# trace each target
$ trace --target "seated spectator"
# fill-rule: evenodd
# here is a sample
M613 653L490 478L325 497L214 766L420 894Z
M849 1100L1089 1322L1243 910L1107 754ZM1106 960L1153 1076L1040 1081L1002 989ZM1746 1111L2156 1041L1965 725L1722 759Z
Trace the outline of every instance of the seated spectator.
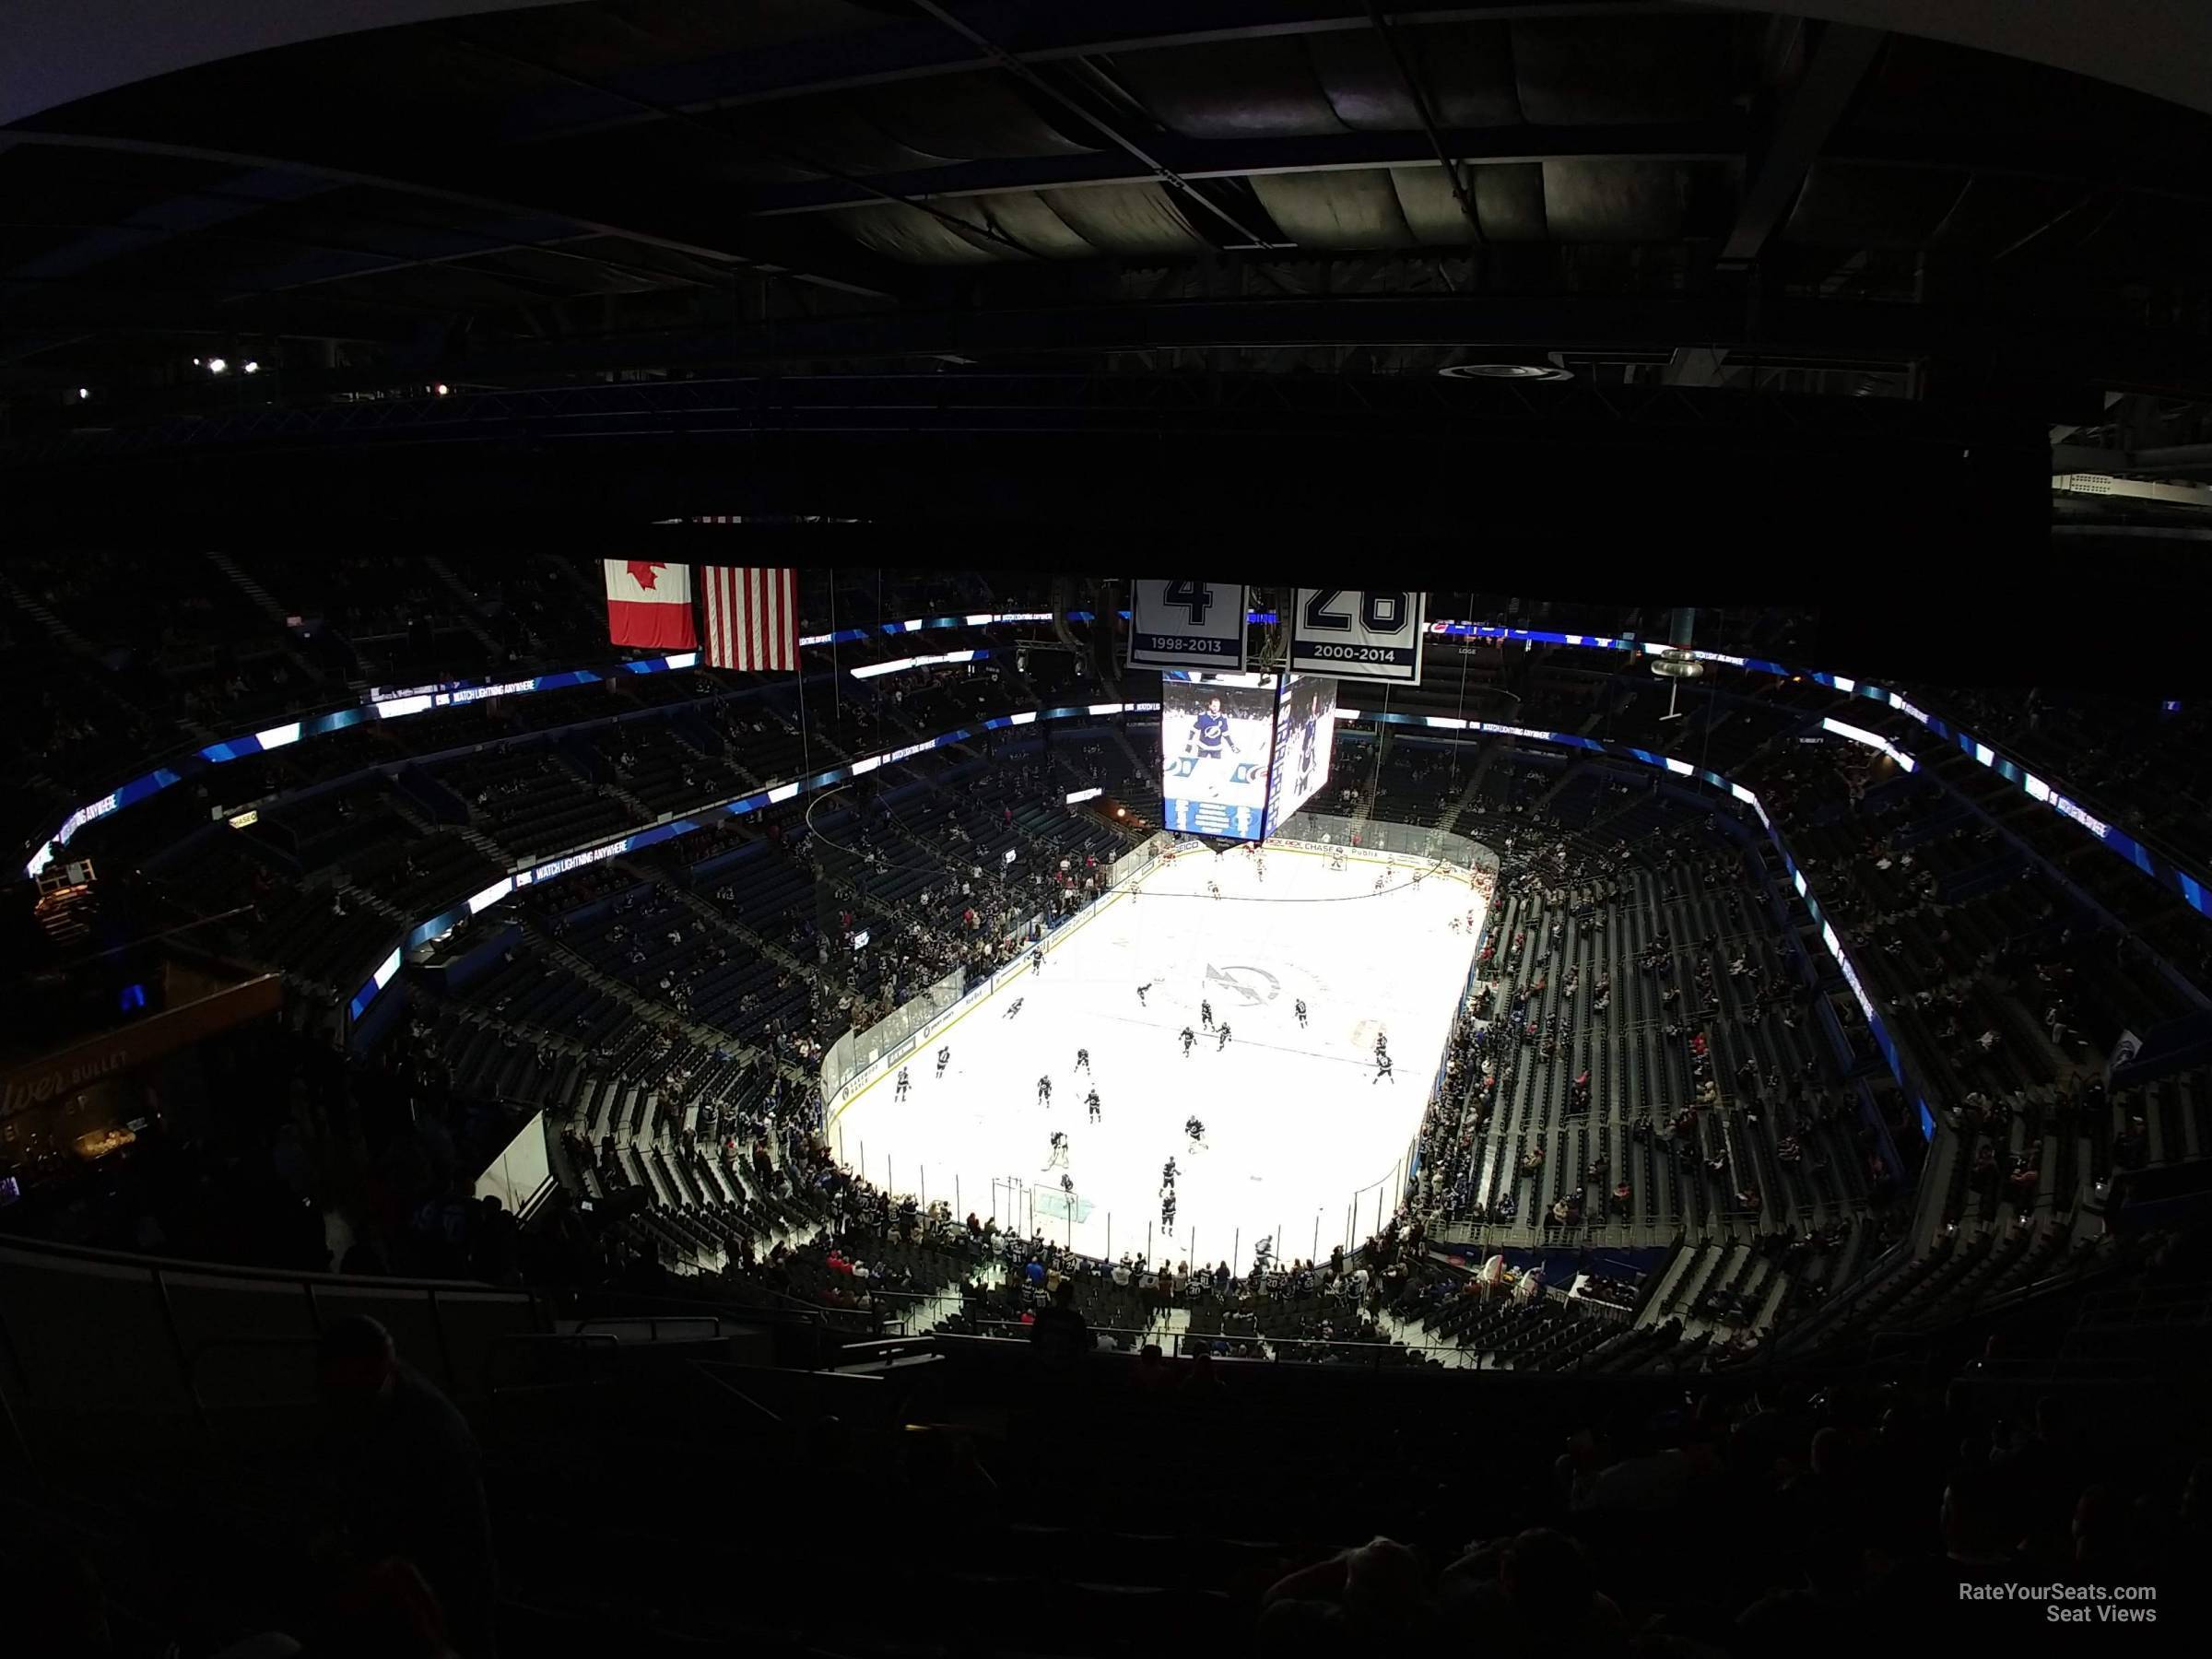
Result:
M1594 1587L1583 1547L1571 1536L1549 1528L1529 1528L1514 1537L1475 1546L1442 1574L1437 1602L1447 1626L1460 1632L1465 1652L1519 1659L1573 1659L1627 1652L1627 1627L1618 1607Z
M1075 1307L1075 1284L1072 1280L1063 1280L1053 1293L1052 1304L1034 1318L1030 1335L1041 1361L1053 1370L1073 1370L1092 1351L1096 1340L1080 1311Z
M341 1511L347 1540L358 1559L371 1563L396 1558L418 1567L440 1607L455 1648L468 1656L492 1653L492 1616L496 1602L495 1568L478 1448L467 1423L441 1393L398 1356L384 1327L365 1316L347 1316L325 1326L318 1348L319 1381L332 1425L324 1453L324 1473Z
M1265 1652L1288 1655L1401 1652L1421 1643L1434 1629L1434 1609L1418 1557L1403 1544L1382 1537L1288 1575L1269 1588L1263 1596L1259 1635Z

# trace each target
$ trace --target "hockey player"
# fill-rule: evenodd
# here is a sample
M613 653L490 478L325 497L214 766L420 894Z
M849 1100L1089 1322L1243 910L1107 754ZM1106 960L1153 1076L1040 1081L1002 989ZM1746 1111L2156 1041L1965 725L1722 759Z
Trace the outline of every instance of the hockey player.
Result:
M1063 1173L1060 1182L1060 1188L1064 1194L1072 1196L1075 1191L1075 1184L1072 1178L1072 1174Z
M1090 1069L1090 1058L1087 1047L1079 1047L1077 1053L1074 1069L1088 1073Z
M1086 1103L1088 1118L1091 1123L1096 1124L1101 1122L1101 1110L1099 1093L1094 1087L1087 1095Z
M1037 1081L1037 1098L1040 1103L1050 1109L1053 1088L1049 1075L1042 1075Z
M1151 981L1136 987L1136 992L1141 1006L1148 1006L1147 996L1151 985Z
M1202 1029L1209 1030L1213 1029L1214 1018L1209 1000L1202 999L1200 1016Z
M1187 1024L1179 1034L1183 1056L1188 1058L1195 1041L1195 1033Z
M941 1079L948 1066L949 1059L949 1045L943 1045L936 1053L936 1077Z
M1207 884L1207 890L1210 897L1218 900L1222 897L1218 883L1209 880Z
M902 1065L897 1076L895 1089L895 1099L900 1100L906 1100L911 1088L911 1080L908 1068Z
M1387 1041L1385 1034L1379 1031L1375 1040L1374 1050L1375 1058L1379 1062L1387 1057Z
M1295 1001L1294 1007L1295 1016L1301 1030L1308 1026L1308 1010L1306 1003L1301 997Z
M1032 974L1041 973L1044 960L1043 953L1041 947L1032 949L1031 959Z
M1162 1181L1163 1186L1171 1188L1180 1171L1176 1162L1171 1156L1163 1166Z
M1205 1143L1205 1127L1201 1120L1194 1114L1186 1120L1185 1130L1188 1150L1196 1150L1202 1148Z
M1217 1053L1223 1052L1230 1039L1230 1026L1225 1021L1218 1030Z
M1196 716L1183 753L1201 761L1220 761L1224 747L1232 755L1239 752L1233 739L1230 721L1224 712L1221 697L1217 696L1209 700L1208 707ZM1218 793L1218 766L1207 770L1206 779L1210 792Z
M1067 1136L1064 1132L1053 1132L1050 1137L1047 1169L1066 1167L1068 1162Z
M1376 1060L1376 1071L1370 1083L1382 1081L1384 1077L1390 1077L1394 1082L1394 1065L1391 1058L1386 1052L1378 1050Z
M1017 997L1002 1018L1009 1019L1018 1015L1023 1006L1024 998Z

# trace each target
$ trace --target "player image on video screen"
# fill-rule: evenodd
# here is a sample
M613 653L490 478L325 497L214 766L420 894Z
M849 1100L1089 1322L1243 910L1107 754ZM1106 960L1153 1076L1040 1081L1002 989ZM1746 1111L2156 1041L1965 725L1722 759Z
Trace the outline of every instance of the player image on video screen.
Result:
M1274 680L1258 677L1205 677L1165 672L1162 677L1162 794L1168 827L1183 831L1253 840L1261 837L1267 802L1276 703Z
M1266 833L1275 835L1288 818L1300 810L1326 780L1332 764L1337 681L1332 677L1291 676L1281 694Z

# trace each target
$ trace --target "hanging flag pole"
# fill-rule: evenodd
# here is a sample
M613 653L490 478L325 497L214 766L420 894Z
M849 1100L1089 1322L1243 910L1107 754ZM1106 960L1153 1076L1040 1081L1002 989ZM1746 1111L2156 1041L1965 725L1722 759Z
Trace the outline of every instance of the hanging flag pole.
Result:
M804 687L804 665L794 652L793 663L798 702L799 728L802 743L802 768L804 776L811 777L812 773Z
M705 599L707 665L738 671L770 673L790 669L796 678L804 764L811 771L810 737L806 718L803 666L798 645L796 571L793 569L710 566L700 571Z
M802 741L802 759L803 773L810 777L812 773L808 725L806 710L804 665L800 652L795 648L796 573L791 585L794 617L792 631L794 642L791 654L791 666L794 672L798 701L800 735Z
M829 610L830 642L832 661L833 725L841 725L841 677L838 665L835 594L836 578L834 568L829 571L830 594L829 598Z

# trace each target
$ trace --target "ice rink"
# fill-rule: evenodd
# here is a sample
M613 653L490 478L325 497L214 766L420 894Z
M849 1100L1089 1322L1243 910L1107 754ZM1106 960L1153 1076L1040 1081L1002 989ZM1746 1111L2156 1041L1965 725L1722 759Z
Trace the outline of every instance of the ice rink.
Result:
M1364 1236L1397 1200L1394 1179L1415 1137L1472 955L1483 902L1460 874L1430 872L1416 888L1411 868L1354 854L1337 871L1322 853L1268 849L1262 875L1248 853L1183 853L1055 936L1042 971L1014 978L912 1055L910 1096L897 1100L894 1071L853 1097L830 1125L841 1158L873 1181L1024 1229L1036 1228L1090 1254L1144 1252L1174 1260L1249 1262L1253 1240L1266 1234L1290 1257ZM1159 1230L1161 1166L1172 1156L1180 1165L1173 1246ZM1070 1214L1047 1158L1050 1134L1066 1133L1076 1199ZM1232 1030L1226 1048L1201 1027L1201 1000ZM1182 1124L1194 1112L1206 1124L1207 1149L1190 1151ZM1395 1076L1377 1081L1372 1048L1386 1034ZM1089 1123L1084 1099L1095 1079L1103 1121ZM1178 1036L1187 1024L1199 1040L1186 1059ZM1041 1075L1053 1083L1050 1108L1037 1100ZM935 1076L939 1044L951 1050L946 1077ZM1090 1078L1075 1066L1078 1048L1090 1051ZM1302 1030L1293 1011L1301 997L1310 1014Z

